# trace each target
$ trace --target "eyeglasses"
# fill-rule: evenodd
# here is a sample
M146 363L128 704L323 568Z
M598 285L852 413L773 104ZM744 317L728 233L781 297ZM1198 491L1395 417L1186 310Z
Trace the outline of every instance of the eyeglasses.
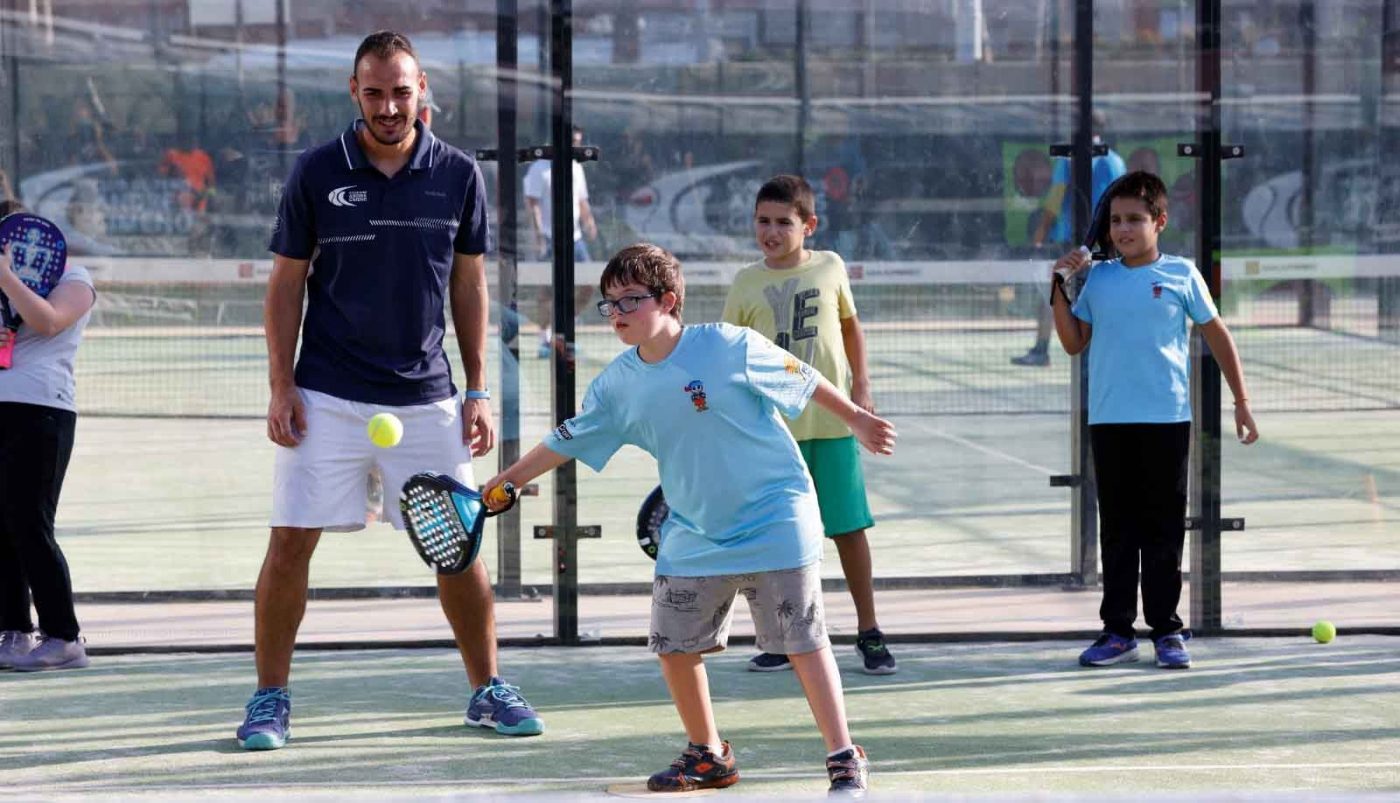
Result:
M633 312L639 307L641 302L647 299L660 297L656 292L643 295L635 295L623 296L614 300L600 300L596 305L599 314L605 318L611 317L614 311L620 314L628 314Z

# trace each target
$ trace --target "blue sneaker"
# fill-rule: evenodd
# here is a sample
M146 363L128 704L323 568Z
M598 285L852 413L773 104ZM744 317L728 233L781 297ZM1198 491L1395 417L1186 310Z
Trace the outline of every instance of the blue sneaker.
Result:
M1156 658L1156 666L1168 669L1188 669L1191 665L1191 660L1184 643L1186 638L1183 634L1179 633L1153 639Z
M1127 638L1104 632L1092 645L1079 655L1080 666L1107 666L1119 663L1138 661L1138 641L1134 638Z
M238 746L250 750L270 750L282 748L290 737L290 698L287 689L279 687L268 687L257 690L246 706L247 715L243 724L237 731Z
M467 725L494 729L502 735L526 736L539 735L545 731L543 721L519 692L518 687L506 684L501 678L493 676L487 685L479 687L472 696L466 712L465 721Z

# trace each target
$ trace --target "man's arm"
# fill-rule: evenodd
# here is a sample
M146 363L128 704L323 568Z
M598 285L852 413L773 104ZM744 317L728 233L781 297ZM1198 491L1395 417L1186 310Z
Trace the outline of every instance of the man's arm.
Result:
M465 381L467 391L487 389L485 359L489 312L489 303L484 254L454 254L449 286L449 297L459 351L466 375ZM489 400L466 398L462 408L463 442L471 444L473 456L482 456L494 447L494 433Z
M851 400L859 407L873 413L874 407L868 372L866 343L862 328L857 317L853 316L841 320L842 339L846 356L852 372Z
M267 422L269 439L281 446L296 447L306 430L305 409L296 390L293 371L296 347L302 318L305 287L310 262L274 254L273 270L268 282L264 307L264 326L268 353L270 394Z
M587 239L591 241L597 239L598 233L596 224L589 201L585 198L578 201L580 216L580 223L584 234Z

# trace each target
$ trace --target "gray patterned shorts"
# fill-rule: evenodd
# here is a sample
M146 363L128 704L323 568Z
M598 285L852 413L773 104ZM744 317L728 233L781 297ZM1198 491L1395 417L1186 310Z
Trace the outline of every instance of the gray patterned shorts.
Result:
M655 653L705 653L723 650L727 643L736 595L741 594L747 599L755 626L757 647L766 653L801 654L817 651L829 645L824 619L819 562L801 568L757 573L700 577L657 576L654 581L649 649Z

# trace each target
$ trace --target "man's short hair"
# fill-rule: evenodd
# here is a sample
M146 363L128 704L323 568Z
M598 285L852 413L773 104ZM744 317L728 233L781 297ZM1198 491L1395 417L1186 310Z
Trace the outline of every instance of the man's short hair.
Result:
M1146 171L1139 170L1128 173L1115 183L1109 196L1108 201L1118 198L1133 198L1143 201L1150 215L1155 219L1168 210L1168 191L1163 181L1156 175Z
M418 64L418 57L412 43L406 35L391 30L381 30L368 35L361 43L357 49L352 67L352 76L357 72L358 66L363 58L367 56L373 56L381 60L388 60L400 53L406 53Z
M800 176L785 174L772 177L760 187L754 205L765 202L775 202L793 206L802 220L807 221L815 215L815 195L810 185Z
M681 320L685 293L685 284L680 261L665 249L650 243L639 243L622 248L610 259L601 275L599 288L605 295L608 288L633 284L646 287L658 296L668 291L676 294L677 302L671 314Z

